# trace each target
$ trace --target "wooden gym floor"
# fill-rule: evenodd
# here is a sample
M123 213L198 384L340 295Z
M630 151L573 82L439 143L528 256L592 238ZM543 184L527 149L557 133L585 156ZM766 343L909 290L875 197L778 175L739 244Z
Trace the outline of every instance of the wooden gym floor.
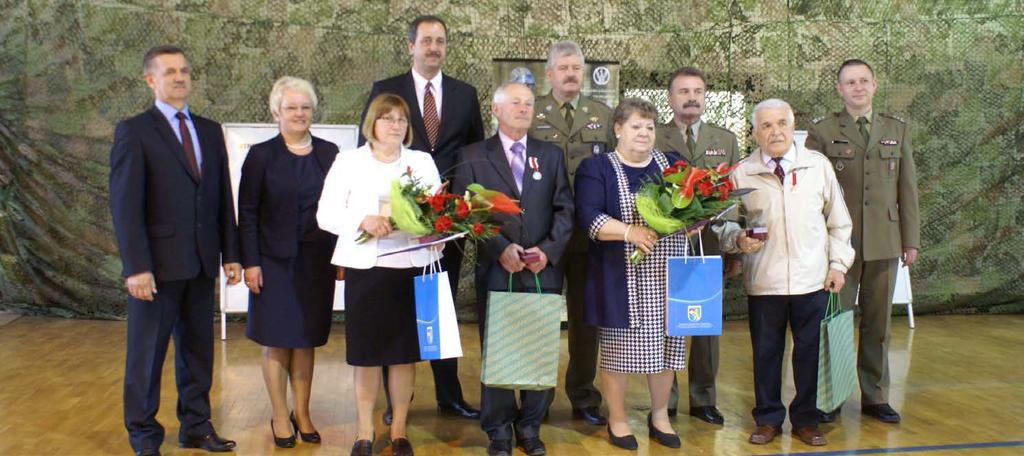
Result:
M753 405L750 343L746 321L727 322L721 344L721 367L718 378L719 408L727 419L724 427L709 425L682 414L674 422L684 442L682 451L647 444L645 419L647 400L645 380L632 376L627 400L632 412L629 420L640 442L639 454L736 455L797 454L1024 454L1024 330L1024 316L920 316L915 330L908 330L905 318L895 317L891 347L892 405L903 414L903 424L887 425L861 416L858 394L845 405L840 421L823 427L830 442L826 447L811 448L789 437L788 423L781 438L766 446L749 445L746 440L754 424L749 412ZM121 402L126 322L17 317L0 318L0 455L82 455L131 454L122 421ZM275 453L269 429L270 409L259 367L260 347L245 338L243 324L229 324L229 340L216 342L213 398L213 421L220 434L238 441L237 455L257 455ZM287 455L347 454L353 442L355 417L350 367L344 363L343 327L335 324L329 343L317 352L312 414L325 442L319 446L301 443L294 449L277 451ZM485 455L487 439L476 421L439 417L434 409L432 376L426 362L418 366L416 395L410 420L410 438L418 455ZM604 429L571 420L569 403L560 387L542 434L551 455L627 455L632 453L609 446ZM193 455L206 453L177 448L173 356L170 352L164 371L162 405L158 417L169 435L161 449L164 454ZM471 404L479 405L479 349L476 326L463 325L462 334L466 356L459 362L464 393ZM385 443L386 428L379 424L383 398L374 417L379 429L375 453L391 454ZM785 402L792 397L791 374L786 366ZM565 335L563 331L562 371L566 362ZM685 372L679 376L685 392Z

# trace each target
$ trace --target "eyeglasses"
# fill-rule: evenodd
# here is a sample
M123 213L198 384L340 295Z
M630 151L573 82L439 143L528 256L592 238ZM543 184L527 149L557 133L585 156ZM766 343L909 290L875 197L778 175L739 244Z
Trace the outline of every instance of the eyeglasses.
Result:
M384 116L377 119L380 121L382 121L388 124L395 125L395 124L402 125L408 124L408 119L401 117L396 118L389 116Z

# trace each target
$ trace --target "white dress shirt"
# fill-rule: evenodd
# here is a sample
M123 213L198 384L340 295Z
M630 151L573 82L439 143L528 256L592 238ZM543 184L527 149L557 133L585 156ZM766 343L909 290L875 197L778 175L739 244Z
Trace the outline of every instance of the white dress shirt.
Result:
M417 99L420 109L421 116L423 115L424 103L424 99L426 91L426 86L429 81L432 85L434 98L438 119L441 119L442 87L442 74L439 70L436 76L429 80L422 76L413 68L412 72Z

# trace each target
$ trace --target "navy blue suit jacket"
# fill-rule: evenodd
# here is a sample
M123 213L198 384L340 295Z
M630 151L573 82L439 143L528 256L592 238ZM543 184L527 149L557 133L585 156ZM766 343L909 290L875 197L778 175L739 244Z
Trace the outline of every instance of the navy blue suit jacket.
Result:
M111 150L110 201L114 228L122 261L124 277L148 271L152 271L157 282L192 279L201 274L212 279L219 275L219 263L239 262L238 242L227 157L221 126L217 122L192 114L202 154L201 179L197 182L188 171L183 148L166 118L154 107L117 125Z
M298 255L299 240L333 242L337 237L317 227L315 216L309 219L312 225L301 231L308 235L301 240L295 224L299 217L298 189L299 183L288 160L291 153L287 150L282 136L278 135L270 140L252 146L243 165L239 189L239 227L242 261L243 267L260 266L260 257L291 258ZM312 153L324 174L328 172L338 152L338 147L333 143L313 136Z
M453 193L462 194L470 183L478 183L489 189L499 191L519 201L524 213L518 216L499 215L495 220L502 225L498 236L485 242L478 248L477 286L492 290L507 290L509 274L499 263L498 259L509 243L516 243L525 248L538 247L548 256L549 264L539 275L542 289L550 293L561 293L563 276L560 263L573 231L573 198L562 151L550 143L527 137L527 162L536 157L542 179L534 180L529 165L525 171L522 193L516 187L511 168L498 135L470 145L461 150L453 188ZM516 291L534 291L536 287L532 273L526 271L517 275L513 286Z
M443 181L449 179L454 175L458 150L463 146L483 140L484 134L481 110L476 89L471 85L442 73L440 130L436 147L432 150L428 143L424 123L415 88L413 76L411 70L400 75L374 82L366 105L360 118L362 122L365 118L369 105L375 97L382 93L391 93L399 96L405 100L411 111L409 120L413 131L411 149L431 153ZM362 145L367 141L360 131L358 145Z

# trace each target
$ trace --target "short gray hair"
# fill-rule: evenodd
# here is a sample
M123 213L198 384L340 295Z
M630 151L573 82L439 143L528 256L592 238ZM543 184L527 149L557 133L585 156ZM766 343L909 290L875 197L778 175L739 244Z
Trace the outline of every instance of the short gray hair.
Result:
M574 41L566 40L555 42L550 48L545 66L546 69L551 69L554 65L554 61L559 58L570 55L574 55L580 58L581 62L584 61L584 56L580 47Z
M756 130L757 126L756 119L757 112L766 109L777 109L782 108L787 110L790 123L795 125L795 116L792 108L786 101L775 98L771 98L762 101L754 106L750 119L753 130Z
M293 91L303 93L309 97L315 113L318 105L318 99L312 83L304 79L290 76L285 76L278 79L273 86L268 101L269 108L274 115L280 115L279 111L285 90Z
M497 88L494 92L492 99L492 105L500 104L504 102L506 92L509 87L514 86L521 86L527 89L532 95L532 91L527 85L520 82L510 81L503 84Z

